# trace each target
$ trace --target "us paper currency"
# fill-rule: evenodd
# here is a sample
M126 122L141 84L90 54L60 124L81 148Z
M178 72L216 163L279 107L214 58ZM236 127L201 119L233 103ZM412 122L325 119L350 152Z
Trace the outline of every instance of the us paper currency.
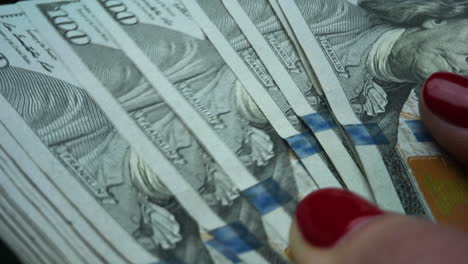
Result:
M35 239L36 243L42 247L50 248L52 252L66 258L65 262L82 263L89 261L102 264L104 258L110 261L122 261L116 252L107 250L101 246L104 242L89 233L95 231L91 229L86 230L87 236L83 237L83 228L81 231L70 229L70 225L75 226L83 226L89 219L84 219L53 185L46 176L22 148L11 133L2 125L0 129L2 144L1 148L3 152L1 166L5 174L1 186L5 189L2 193L9 199L9 203L18 205L17 210L23 212L23 218L27 219L29 227L40 233L41 240L46 238L52 241L43 242L39 239ZM56 261L52 263L60 263ZM98 249L103 251L96 251Z
M335 87L331 88L328 84L321 84L322 88L328 87L325 94L330 105L338 121L345 129L348 128L354 133L355 138L350 138L354 145L360 159L362 166L372 188L378 204L387 209L402 212L404 211L403 204L399 201L396 189L394 187L389 174L379 156L378 147L372 144L373 136L369 135L367 141L363 141L361 137L363 133L368 133L365 127L361 126L347 126L343 124L343 119L352 119L354 121L346 120L351 123L358 123L357 119L349 109L340 112L336 109L339 107L343 108L342 104L347 102L337 100L336 92L340 96L342 90ZM310 50L307 45L310 46L310 42L306 42L303 36L298 35L299 27L303 28L308 29L301 14L297 7L294 3L289 3L293 6L286 7L284 6L290 4L283 1L277 1L288 20L289 24L292 28L310 63L311 57ZM329 74L317 69L316 65L312 64L319 82L324 77L319 75ZM292 15L299 16L299 18L292 18ZM349 131L345 131L349 136ZM298 23L304 22L302 25Z
M88 91L103 90L110 91L126 111L123 115L130 114L145 134L140 138L152 138L154 142L139 141L144 146L162 148L166 156L180 172L186 181L200 192L201 197L196 199L187 195L188 188L175 181L171 172L163 173L157 161L152 163L153 168L146 165L130 153L130 160L136 165L130 171L137 187L143 190L145 195L161 205L145 209L148 214L155 210L163 212L162 224L169 222L170 229L164 235L169 239L153 239L141 230L135 234L142 236L140 240L155 251L161 251L163 255L173 253L184 261L196 259L208 263L212 261L205 247L221 252L226 250L220 246L229 245L224 237L227 232L251 233L251 237L235 237L237 243L242 243L246 239L251 239L252 245L239 251L236 243L225 258L236 258L248 262L283 261L281 256L269 245L264 242L268 240L265 228L270 228L271 241L279 245L277 251L281 251L285 245L277 231L263 224L261 215L247 198L253 197L254 202L274 192L280 199L267 204L266 212L270 212L277 208L282 209L277 203L294 203L290 195L280 191L274 181L265 181L260 188L247 190L240 195L225 172L196 140L167 106L150 83L121 51L114 38L97 18L106 14L95 14L90 10L100 10L99 6L91 8L80 2L62 2L40 1L22 5L30 17L34 20L40 31L49 37L55 48L73 72L80 72L79 76L84 87L90 87ZM60 20L55 19L65 14L91 42L81 45L66 40L57 30L61 30ZM189 214L194 215L193 220L176 205L165 186L173 190L183 191L179 196ZM198 224L202 225L206 231L202 236L203 242L197 233ZM109 79L116 72L126 72L130 75L117 75L123 79ZM158 176L167 182L160 183L152 171L158 171ZM116 119L117 110L111 109L112 119ZM163 211L176 210L169 215ZM221 219L209 211L214 210ZM160 242L167 243L161 245L163 249L158 248ZM173 214L181 219L173 220ZM149 153L150 158L156 154ZM134 135L142 132L137 130ZM209 206L206 210L202 205Z
M30 153L34 158L43 160L39 164L49 167L50 174L60 181L65 182L61 191L68 193L75 193L74 202L86 201L80 192L76 193L80 185L74 186L55 169L51 158L40 151L36 146L43 143L34 140L35 136L30 129L24 122L23 118L32 125L50 148L46 151L54 153L59 144L71 143L72 139L81 134L86 139L86 133L78 126L68 126L62 125L66 118L60 115L60 105L62 113L73 110L71 106L77 104L76 109L79 109L79 96L69 98L69 105L63 103L67 100L57 101L53 100L63 95L58 96L57 91L53 89L53 85L59 83L59 78L68 79L68 74L48 47L41 39L37 31L32 28L27 19L15 6L2 6L0 10L1 16L0 34L2 66L0 70L1 85L0 89L1 101L1 121L20 138L18 142L23 142L28 149L32 149ZM79 204L81 208L85 207L90 216L100 218L94 223L102 225L103 231L111 229L113 233L121 233L117 230L112 230L112 221L106 222L110 218L101 215L99 209L90 204ZM100 241L100 239L86 222L71 221L73 215L68 215L70 222L74 223L77 233L87 234L88 239ZM35 186L44 186L44 192L54 193L44 178L33 178ZM65 204L58 199L52 199L55 203L54 205L64 214L71 210L71 206L58 206ZM98 248L105 254L114 255L108 244ZM86 171L75 171L77 177L86 176ZM65 131L74 130L75 135L67 138ZM8 143L6 136L2 136L2 146L6 147ZM20 117L10 104L15 106L24 116ZM79 124L79 120L71 118L68 123ZM47 111L47 106L58 112ZM73 167L72 160L68 159L69 165ZM9 153L15 153L15 149L9 149ZM69 83L74 83L73 79L69 79ZM76 111L67 117L76 115ZM128 246L135 250L130 242ZM63 126L63 130L57 129ZM5 98L11 100L6 102ZM86 120L87 116L81 119Z
M111 252L116 248L131 258L136 255L132 260L147 262L155 259L134 243L129 234L125 233L105 212L101 205L111 207L106 198L115 198L113 189L111 194L100 190L98 180L108 173L110 179L116 176L116 172L102 172L105 166L114 166L118 171L117 163L112 164L105 154L106 151L117 151L98 144L96 140L102 140L102 144L108 144L109 140L116 137L112 127L95 105L74 83L47 44L42 41L37 31L33 29L24 15L4 5L1 9L2 15L1 34L3 66L0 70L1 88L1 119L5 126L17 136L19 142L23 142L26 150L49 176L53 177L53 181L68 198L88 219L92 219L93 226L75 221L69 216L75 232L85 234L89 240L101 241L101 237L92 228L99 229L112 245L96 246L95 250L117 257L116 261L121 261L121 257ZM47 179L32 178L36 186L47 187ZM123 182L107 181L110 186L124 186ZM72 206L59 206L61 213L67 213ZM118 239L127 238L129 243L118 245ZM2 145L6 145L5 138L2 136ZM113 210L118 214L118 204ZM126 207L120 212L129 212ZM131 251L127 252L126 247L132 247ZM121 214L119 220L126 220ZM97 112L95 116L90 115L93 111ZM83 116L81 110L88 114ZM96 199L103 204L98 205ZM83 185L89 192L84 191ZM91 193L96 200L92 200Z
M262 124L270 124L281 138L286 140L300 159L319 187L341 187L340 180L333 173L334 168L330 164L313 134L303 125L294 113L284 97L278 89L264 67L261 66L261 61L251 51L247 49L245 58L249 62L250 68L244 62L202 10L196 1L182 1L189 11L194 20L203 30L207 38L206 42L215 49L214 54L218 54L225 62L235 76L238 81L250 96L246 96L245 103L252 106L255 114L252 121Z
M434 69L466 73L466 64L447 68L436 60L429 63L413 47L436 47L439 43L419 34L421 26L387 10L396 6L376 5L377 1L313 0L125 0L60 1L46 0L21 3L31 21L15 6L0 7L0 186L0 224L9 227L4 236L20 244L27 260L36 259L35 263L285 263L284 251L294 208L300 199L318 187L345 186L378 203L382 208L417 215L431 215L437 219L450 218L457 208L460 182L453 174L457 173L421 124L418 107L421 84ZM425 34L455 22L430 20L424 23ZM428 197L449 193L448 199L423 201L422 193ZM437 33L463 37L463 32L443 30ZM458 41L450 44L459 49Z
M18 141L25 143L26 152L36 159L36 163L53 178L54 183L58 186L104 238L111 250L117 250L120 259L112 263L153 263L160 259L171 262L188 262L195 259L205 263L213 263L208 248L209 243L220 243L210 232L202 237L200 223L209 231L217 231L217 227L227 226L204 202L202 198L180 175L178 170L155 148L145 155L137 155L135 150L120 136L102 111L84 90L73 85L74 81L66 72L51 49L36 35L22 34L23 21L20 28L16 27L14 32L27 37L21 38L30 50L34 50L39 58L29 56L29 51L24 51L14 42L3 45L2 55L10 63L1 70L2 90L2 118L10 131L21 131ZM241 252L245 255L233 255L239 259L263 261L255 252ZM36 64L36 59L44 60L49 66L50 72L41 68L42 64ZM186 205L194 213L190 216L177 200L184 200ZM147 166L140 156L151 157L151 165ZM149 187L160 188L151 195L146 192ZM82 233L90 236L96 234L83 230ZM105 249L99 249L100 254L107 255ZM143 186L144 181L151 181L151 185ZM29 58L30 64L20 58ZM126 129L131 131L131 126L127 124ZM151 171L157 171L159 178Z
M51 261L55 262L64 260L57 256L47 244L51 240L42 236L45 234L38 230L41 229L34 229L37 225L31 225L32 221L25 221L25 217L18 212L18 208L12 206L11 201L2 197L0 200L0 208L2 212L0 216L0 220L2 223L2 229L7 229L7 234L11 232L14 237L13 241L19 241L19 247L25 247L29 251L25 252L25 257L36 259L38 263L47 263L47 261ZM8 239L8 237L4 238L2 232L2 239ZM10 241L8 241L9 245Z
M249 187L251 180L241 174L238 168L246 166L249 170L243 174L251 173L256 175L259 180L266 181L271 174L287 190L298 181L299 177L293 180L280 175L279 169L290 175L295 175L291 170L289 163L283 161L291 159L291 155L284 152L287 148L272 130L268 122L246 92L237 78L230 70L201 30L193 22L184 6L178 1L167 1L163 4L159 1L152 1L129 3L125 3L125 8L137 16L139 23L125 26L115 18L112 24L110 18L115 17L112 9L107 6L105 2L98 1L100 5L110 15L105 22L114 34L120 30L122 34L121 39L128 35L131 41L123 45L126 52L142 57L129 47L137 46L164 75L160 79L165 77L170 80L170 85L176 88L195 111L199 113L208 124L208 128L214 130L217 136L222 140L220 144L229 146L223 152L235 152L241 163L232 168L235 172L231 177L241 186ZM140 69L146 73L146 77L157 82L154 73L157 69L148 65ZM315 184L307 177L303 177L299 180L311 187ZM299 198L308 192L298 191L293 188L290 192ZM173 25L173 21L181 20L185 22L180 25ZM272 166L276 167L275 173L268 173ZM169 46L175 47L174 51L166 49ZM211 141L204 144L213 144Z
M19 247L15 248L16 252L26 253L22 257L28 258L26 261L33 261L29 263L37 262L42 264L53 261L55 257L49 256L50 250L39 244L41 242L41 238L37 232L37 230L32 230L31 226L28 223L24 224L24 216L18 214L18 209L4 206L0 206L4 216L0 216L2 232L2 239L12 239L7 241L11 246L13 240L14 245ZM4 202L9 206L10 202ZM38 241L38 243L34 243L33 241ZM5 200L2 197L1 200Z
M277 244L287 240L292 213L295 203L305 194L300 194L296 177L285 177L285 175L294 175L286 147L281 140L268 126L268 122L260 120L256 116L259 112L249 98L236 78L215 51L208 41L191 37L178 31L178 26L169 27L161 25L160 17L154 15L168 8L179 10L180 2L167 2L149 1L143 2L137 1L125 3L125 9L136 16L138 23L127 25L118 20L114 10L104 2L96 2L85 3L93 10L103 9L110 15L98 17L118 39L125 52L132 58L145 76L164 97L165 101L179 114L185 123L191 123L201 143L213 154L214 159L219 159L221 165L245 198L252 204L264 223L272 227L280 237L269 236L271 241ZM258 203L258 198L253 199L251 193L266 190L265 194L259 193L255 196L267 195L261 199L273 200L268 206ZM193 120L187 117L187 111L199 113L202 122L193 126ZM195 25L183 12L171 19L183 19L187 25ZM301 178L301 182L309 182L306 186L314 186L311 178ZM174 98L180 93L183 100L175 103ZM187 110L182 109L182 104L187 105ZM255 222L254 217L246 222ZM283 248L286 244L279 244ZM161 75L156 74L161 70Z
M287 17L319 80L336 117L354 142L375 193L382 193L381 200L395 200L396 192L408 214L425 214L423 203L418 198L418 190L416 185L412 184L412 171L408 162L409 156L431 156L434 146L421 125L417 108L417 97L425 79L434 71L453 71L453 69L464 69L463 66L446 69L437 63L429 62L423 59L424 55L413 52L415 47L421 45L437 45L437 40L416 34L409 43L406 35L422 26L410 23L396 13L389 17L385 17L386 12L396 6L375 5L373 1L362 1L362 7L342 0L327 1L278 1ZM416 100L411 109L407 99ZM436 4L440 1L431 1L427 4ZM410 96L414 89L416 98ZM459 34L449 31L444 34ZM461 44L454 42L454 47Z
M8 244L10 247L15 249L15 254L18 254L17 258L24 263L35 263L37 258L34 252L34 247L29 244L31 244L31 240L26 241L21 238L18 234L17 230L19 227L18 225L10 226L8 220L4 219L5 218L0 217L0 231L2 235L2 239L5 241L8 241Z
M50 213L50 207L44 206L44 200L40 199L38 194L27 183L26 177L21 169L16 166L16 161L12 160L2 147L0 147L0 159L1 163L0 168L0 175L2 199L0 201L1 215L3 219L11 218L16 219L8 221L8 225L14 225L13 230L21 230L35 241L34 246L37 247L41 255L49 261L55 263L62 261L73 261L80 263L78 258L72 248L65 241L55 229L60 224L55 221L52 222L43 215ZM58 248L59 243L62 243L63 247Z
M302 65L306 71L314 87L316 92L323 98L324 95L320 85L311 66L308 62L307 57L304 52L297 39L287 19L277 1L278 0L267 0L271 8L274 12L288 36L288 37L295 47L298 55L301 59L303 64Z
M227 20L228 15L227 10L239 26L249 43L262 61L296 113L314 133L318 141L333 164L346 186L351 190L373 201L373 196L366 179L338 136L340 132L332 129L337 130L333 115L322 98L318 94L292 41L273 10L267 0L252 1L236 0L222 0L226 11L220 6L212 4L206 5L206 9L213 10L212 20L218 24L220 20ZM223 30L225 37L229 37L228 31L225 26L220 26ZM242 34L234 38L242 38Z

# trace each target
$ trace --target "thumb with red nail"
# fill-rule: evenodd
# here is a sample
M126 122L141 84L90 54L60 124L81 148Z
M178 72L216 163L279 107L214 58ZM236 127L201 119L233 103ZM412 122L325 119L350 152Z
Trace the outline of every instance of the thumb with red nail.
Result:
M406 264L422 263L427 264L466 263L468 259L468 235L462 231L415 218L384 212L362 198L348 191L339 189L323 189L310 195L299 204L295 221L291 230L290 247L293 262L300 264Z
M429 264L468 263L468 232L413 217L400 215L383 211L364 199L346 190L334 189L323 189L309 195L298 206L294 223L291 229L290 244L291 257L295 263L302 264L409 264L420 263ZM468 78L449 73L436 73L429 78L424 87L420 101L421 118L438 143L464 165L468 165Z

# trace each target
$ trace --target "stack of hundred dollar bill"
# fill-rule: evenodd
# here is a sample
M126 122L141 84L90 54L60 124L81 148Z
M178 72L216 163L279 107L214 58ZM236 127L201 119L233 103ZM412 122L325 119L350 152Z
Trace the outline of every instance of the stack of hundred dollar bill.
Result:
M388 64L392 48L406 29L379 18L377 14L350 0L35 0L0 6L0 237L15 250L24 263L133 263L137 264L222 263L287 263L288 234L297 203L308 194L320 188L346 188L363 196L386 210L420 216L436 221L468 225L466 214L468 192L460 170L436 145L419 120L418 101L422 83L417 80L401 80L391 75Z

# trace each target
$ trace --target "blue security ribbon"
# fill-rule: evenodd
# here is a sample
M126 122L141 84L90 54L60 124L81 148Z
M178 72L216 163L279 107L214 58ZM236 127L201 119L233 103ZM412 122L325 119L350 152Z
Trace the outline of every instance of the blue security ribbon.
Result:
M280 207L293 199L290 194L283 190L279 184L272 178L269 178L241 192L245 196L257 210L262 216Z
M235 252L234 252L229 248L224 245L224 244L217 240L213 239L214 240L207 241L206 244L211 247L217 251L233 263L240 263L241 261Z
M354 145L384 145L390 143L380 127L376 124L358 124L354 125L347 125L343 127L347 132Z
M290 146L294 151L299 158L302 159L306 158L315 154L322 151L322 148L311 132L308 132L287 138L286 140Z
M318 112L320 113L316 113L308 115L302 117L302 119L311 130L316 133L336 128L337 126L336 122L335 121L329 112Z
M413 134L418 142L432 142L434 141L432 137L429 132L424 125L421 120L407 120L409 121L405 121L405 122L410 129Z
M255 250L261 246L261 242L240 222L235 222L216 229L210 232L213 237L213 241L208 241L207 244L215 248L221 253L227 257L234 260L237 258L236 254L240 254Z

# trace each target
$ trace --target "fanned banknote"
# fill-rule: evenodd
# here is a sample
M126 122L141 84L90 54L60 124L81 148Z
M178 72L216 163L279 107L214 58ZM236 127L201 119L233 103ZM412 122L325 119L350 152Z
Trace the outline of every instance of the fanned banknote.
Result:
M236 77L217 54L209 42L204 39L198 39L179 31L177 25L171 28L161 25L160 17L153 15L162 13L158 9L174 8L181 5L175 0L171 6L169 1L163 4L157 1L143 2L138 1L125 3L125 9L136 16L138 22L127 25L118 19L113 7L99 1L86 3L94 10L105 10L110 15L98 17L119 40L119 43L125 52L135 61L137 66L145 76L163 96L165 101L180 115L183 122L192 127L200 141L220 163L232 181L240 189L240 195L252 204L264 223L272 227L278 234L277 238L269 237L275 243L284 243L288 238L288 228L295 205L300 198L311 190L299 194L299 184L305 183L310 189L314 184L310 177L303 177L297 181L290 163L291 158L285 144L270 127L242 87ZM183 14L172 19L184 19L188 25L196 25ZM193 113L199 114L200 122L195 124ZM251 218L246 222L255 222L255 218ZM279 244L283 249L287 244Z
M29 242L23 243L27 246L31 248L30 254L36 255L39 263L56 262L69 262L80 263L83 258L88 258L92 261L100 262L93 254L89 254L90 249L83 246L83 242L71 233L66 227L66 219L61 216L67 212L57 212L52 206L48 204L47 198L32 183L29 179L34 178L41 173L35 164L21 148L14 138L2 124L0 127L0 134L2 138L2 144L0 147L0 178L2 198L0 201L0 218L4 219L9 227L16 232L19 239L23 239L28 236L34 243ZM46 176L42 175L42 181L45 181ZM29 252L20 252L27 256ZM79 221L76 217L73 222Z
M67 107L75 105L76 109L93 110L94 103L87 107L86 103L79 100L85 97L81 91L73 85L77 83L71 78L62 65L58 62L56 57L29 22L21 11L13 6L4 6L0 7L1 16L0 35L2 63L0 71L1 84L0 89L1 119L10 132L14 133L18 141L23 143L25 151L39 164L46 174L56 180L52 183L60 187L60 191L67 194L89 219L96 218L92 225L71 221L76 232L88 235L88 239L102 240L92 229L97 228L107 233L108 241L116 241L99 248L103 253L113 257L118 253L112 254L113 248L122 249L122 253L132 256L134 251L138 256L134 260L149 261L154 258L139 253L144 252L129 241L127 250L123 245L114 244L119 240L113 240L121 235L130 237L118 228L112 229L118 227L96 203L88 199L84 190L77 181L73 181L72 177L67 178L68 171L64 171L64 167L57 163L57 158L53 156L61 144L65 145L83 141L87 139L92 140L92 134L86 134L89 130L79 128L94 128L87 119L94 117L82 115L81 120L76 116L79 112ZM73 163L74 159L67 158L69 169L76 168L75 175L77 179L89 175L86 169ZM47 183L47 179L33 178L35 186L43 186ZM72 86L77 92L75 97L73 94L59 93L61 87L64 91ZM97 157L98 152L89 152L89 162ZM67 212L66 206L60 207L63 214ZM65 104L66 100L61 101L58 99L69 98L69 105ZM104 127L96 133L101 133L107 131ZM49 110L55 106L57 107L56 112ZM40 142L35 133L44 140ZM2 142L4 148L8 142ZM29 125L37 130L32 131ZM12 154L15 150L9 149ZM23 113L21 117L17 112ZM1 139L6 140L7 136ZM18 112L13 108L15 106Z
M401 211L402 207L409 214L422 215L428 213L418 192L418 188L413 182L412 172L406 158L402 158L403 153L406 157L416 155L415 149L422 151L433 148L433 143L429 140L416 111L412 110L411 114L416 119L404 121L398 126L401 112L413 88L417 91L423 86L420 80L404 80L394 75L389 68L389 56L395 44L403 35L405 28L382 20L373 12L344 0L322 1L308 1L298 0L294 1L278 0L279 4L314 70L336 118L343 127L354 144L379 204L385 208ZM396 203L399 197L401 204ZM420 145L413 149L414 144ZM405 64L399 66L404 69Z
M268 210L256 207L264 219L277 230L282 238L287 240L288 232L287 224L290 220L292 205L311 190L310 186L315 185L310 177L288 177L294 174L287 161L292 157L283 141L272 129L268 121L245 90L241 83L214 48L210 42L186 13L184 6L178 1L170 1L163 3L159 1L133 2L125 3L127 11L136 15L139 22L127 26L117 19L113 9L102 2L99 2L109 15L105 24L115 34L120 31L119 38L127 53L137 61L141 71L145 73L147 78L157 84L161 85L161 80L168 78L173 89L167 98L172 97L179 92L190 105L208 124L207 131L211 129L217 134L208 137L204 144L208 144L221 155L227 152L234 152L241 163L233 159L223 165L230 174L233 181L245 195L247 190L253 190L272 180L275 196L285 191L292 197L292 201L284 206L287 216L276 206ZM183 8L180 14L167 14L170 20L185 20L185 26L165 24L160 17L161 10ZM277 125L281 127L290 123L285 117ZM158 76L154 74L159 68L165 76ZM213 140L217 137L223 142L217 143ZM131 41L121 41L129 36ZM275 200L282 202L282 198L276 197ZM200 130L199 137L206 133ZM188 30L196 33L187 34ZM229 147L222 149L223 144ZM185 118L184 122L192 121ZM298 187L305 183L302 188Z
M445 49L433 49L440 57L430 62L420 52L442 45L458 46L458 42L448 43L423 37L455 22L429 19L421 31L418 22L401 20L399 14L387 10L396 8L398 4L367 0L38 0L0 6L0 236L27 263L84 263L173 264L198 263L287 263L288 235L296 204L310 192L323 187L345 187L375 202L384 209L428 217L445 224L468 228L466 212L468 198L466 173L435 144L419 118L419 97L423 82L435 68L466 75L468 68L463 54L455 61L444 57ZM453 32L439 32L461 40L464 33L452 27Z
M306 56L304 51L300 45L287 19L277 1L278 0L267 0L271 8L274 12L277 18L281 23L281 24L288 36L288 37L295 47L298 56L300 57L303 64L302 65L306 71L314 87L316 92L323 98L324 96L323 92L315 74L311 66L308 62L307 56Z
M267 0L250 1L246 0L221 0L226 8L232 16L259 57L296 113L313 132L318 141L333 164L343 181L349 189L373 201L373 196L367 181L348 151L343 144L333 116L325 102L318 94L292 41L271 7ZM207 9L211 11L214 22L228 20L229 14L220 6L210 3ZM223 29L226 37L230 37L229 28L223 24L218 27ZM243 41L242 34L234 38L238 43Z
M145 133L158 139L146 146L161 144L167 156L171 146L181 148L185 158L170 157L187 181L200 192L207 204L229 224L218 228L218 220L209 218L210 214L202 213L198 201L187 197L183 200L184 206L189 208L197 214L196 221L205 227L209 233L204 244L220 252L232 252L225 257L233 255L246 261L284 261L266 242L271 241L277 251L282 252L285 246L284 236L277 235L279 228L287 230L289 223L279 219L275 211L284 210L282 205L293 207L298 198L283 190L274 179L268 178L262 181L257 187L241 189L241 194L236 192L235 187L219 165L215 161L202 147L164 103L155 90L127 58L120 51L118 44L113 41L113 37L90 10L101 10L99 5L95 6L91 3L40 1L23 5L40 30L48 36L58 53L67 56L64 60L73 72L78 72L83 86L90 87L95 90L108 89L112 94L131 115ZM138 165L137 183L148 196L165 201L161 195L165 190L146 166ZM56 29L61 30L61 20L55 20L57 15L60 19L63 15L77 25L81 33L85 34L91 42L84 45L78 45L63 39ZM227 249L221 248L229 245L228 241L223 241L226 232L242 233L246 237L237 237L238 243L250 242L249 247L239 249L237 243ZM280 174L284 169L293 173L288 155L282 161L266 167L270 176L272 171ZM176 244L186 259L195 258L190 252L203 252L196 248L195 242L190 244L178 242ZM108 76L119 70L128 71L130 75L123 75L125 81L123 86L109 82ZM275 222L265 222L265 215L274 217ZM170 183L173 188L179 188L179 183ZM122 35L118 42L125 42L126 36ZM165 79L157 79L157 86ZM286 186L290 189L297 190L295 186ZM187 245L186 252L179 248ZM118 29L110 28L115 35ZM250 135L258 136L255 130ZM253 140L262 140L262 138L253 137ZM163 176L173 178L170 173ZM197 254L197 258L202 258L203 254ZM293 181L295 177L289 177L288 180ZM105 22L106 26L114 22ZM133 114L139 110L142 114ZM314 185L308 185L314 190ZM159 133L163 137L156 137ZM254 155L265 154L260 152ZM251 237L247 236L250 231ZM310 192L310 188L305 193Z
M249 95L250 105L255 106L256 112L260 112L264 114L257 114L255 119L260 123L270 123L280 137L286 140L292 149L300 159L317 184L319 188L330 187L341 187L339 175L333 173L335 170L320 146L312 132L306 127L294 113L283 94L279 90L273 80L260 60L252 49L243 50L245 62L232 47L215 25L213 24L196 1L182 1L189 11L194 20L203 30L207 37L207 42L215 49L214 54L219 54L244 88Z
M20 177L8 163L14 163L2 150L0 150L2 157L0 158L2 163L0 173L2 188L0 189L2 193L0 200L0 220L2 225L2 229L7 229L14 234L15 239L21 241L19 244L27 248L29 252L24 252L27 258L37 259L39 263L45 263L46 259L55 261L59 260L63 261L60 255L58 248L48 245L53 245L52 241L57 238L53 234L50 236L45 236L44 232L51 231L50 225L47 225L41 217L37 215L37 211L31 209L32 205L26 206L21 206L24 202L25 198L18 195L18 191L10 182L7 175L13 176ZM18 208L30 210L32 212L27 216L32 215L35 217L25 217L24 211L20 211ZM43 230L39 226L44 226ZM37 221L33 220L37 218ZM30 241L35 241L34 243Z
M37 230L31 230L31 225L22 225L21 221L16 221L16 219L21 218L17 208L9 211L6 207L11 203L9 201L0 198L1 203L5 203L5 206L1 205L1 208L5 215L0 216L0 231L2 235L2 240L7 241L10 247L15 249L15 251L19 260L25 263L45 263L40 257L39 246L34 242L38 236ZM6 176L0 173L1 178Z
M34 50L39 58L29 57L31 64L15 56L30 54L25 52L15 54L13 42L2 54L11 63L0 71L2 82L2 117L10 131L23 131L17 134L20 142L25 142L25 148L47 174L54 178L54 183L61 188L106 240L113 250L117 250L117 259L113 263L150 263L160 260L172 262L189 262L194 259L204 263L219 262L212 260L209 245L219 243L218 239L223 239L223 230L219 231L218 227L231 228L219 216L215 214L202 198L181 175L182 165L177 167L152 145L148 153L139 154L124 140L110 123L106 116L86 92L75 85L46 43L42 42L37 34L33 36L22 34L29 51ZM232 256L246 260L264 262L263 258L254 251ZM42 67L35 59L48 63L50 72ZM99 249L99 254L112 255L104 249ZM232 223L234 227L242 229L243 225ZM125 127L127 131L132 131L131 124ZM179 200L184 201L185 209L180 205ZM17 33L21 34L21 28L15 27ZM204 194L214 193L214 190L207 190ZM206 158L200 149L200 158ZM131 132L134 137L141 136L137 133ZM207 162L206 170L212 169ZM151 162L147 164L140 156ZM207 234L202 228L213 232ZM88 236L94 233L82 232ZM150 192L149 188L159 188ZM27 25L24 20L20 26ZM138 241L141 247L133 241Z

